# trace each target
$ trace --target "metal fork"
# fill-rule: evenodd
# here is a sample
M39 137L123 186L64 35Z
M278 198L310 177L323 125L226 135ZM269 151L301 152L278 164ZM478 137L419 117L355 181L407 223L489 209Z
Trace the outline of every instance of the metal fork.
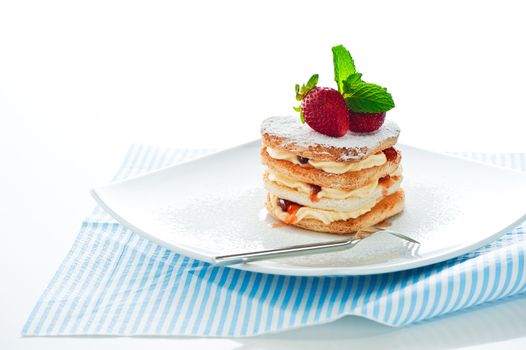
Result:
M368 237L360 238L354 238L360 234L360 230L356 235L349 239L314 243L290 246L281 248L258 251L218 256L213 258L213 262L218 265L223 265L223 266L277 258L315 254L340 251L350 249L357 245L363 239ZM387 233L414 244L420 245L419 242L401 233L386 229L375 227L361 230L368 234L379 231Z

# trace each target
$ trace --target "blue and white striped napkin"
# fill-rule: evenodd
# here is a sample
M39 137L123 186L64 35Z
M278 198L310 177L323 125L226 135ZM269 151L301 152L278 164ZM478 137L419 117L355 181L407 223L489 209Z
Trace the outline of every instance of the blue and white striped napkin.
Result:
M224 267L217 267L177 254L141 237L120 225L99 207L84 222L73 246L31 313L22 331L24 336L61 335L181 335L204 336L249 336L328 322L346 315L358 315L392 326L401 326L525 291L526 225L518 227L491 244L461 257L427 267L395 273L353 277L288 277L241 271ZM204 150L174 150L135 145L129 151L115 181L205 154ZM462 154L469 157L526 171L526 156L522 154Z

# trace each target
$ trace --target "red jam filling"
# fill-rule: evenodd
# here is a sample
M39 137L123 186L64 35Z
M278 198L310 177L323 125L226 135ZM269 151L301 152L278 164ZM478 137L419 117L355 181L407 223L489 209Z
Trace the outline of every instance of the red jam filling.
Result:
M297 157L298 161L303 165L307 164L309 160L309 158L298 156Z
M318 194L321 190L321 187L317 185L311 184L309 184L310 188L311 188L311 192L309 197L312 202L317 202L319 201Z
M287 213L287 217L284 221L288 224L292 224L296 222L297 220L296 216L295 215L296 213L302 206L294 202L285 199L279 198L278 200L278 204L282 210L282 211Z
M396 159L398 155L396 150L392 147L385 149L382 151L385 155L387 159L387 161L392 161L396 160Z

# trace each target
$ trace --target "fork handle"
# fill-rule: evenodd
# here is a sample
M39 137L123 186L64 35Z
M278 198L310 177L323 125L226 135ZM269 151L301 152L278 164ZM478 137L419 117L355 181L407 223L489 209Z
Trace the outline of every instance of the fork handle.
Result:
M213 257L213 262L218 265L231 265L261 260L304 255L339 251L349 249L355 246L360 240L358 239L347 239L345 240L333 241L291 246L282 248L258 251L219 256Z

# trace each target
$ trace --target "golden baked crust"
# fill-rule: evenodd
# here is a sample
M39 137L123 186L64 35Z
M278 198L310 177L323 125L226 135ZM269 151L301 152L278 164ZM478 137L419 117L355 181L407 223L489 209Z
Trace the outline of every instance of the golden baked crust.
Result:
M267 166L272 171L285 176L299 181L324 187L340 189L347 191L353 190L364 186L372 181L395 172L401 160L401 154L397 149L397 158L382 165L342 174L336 174L328 173L320 169L303 167L285 160L280 160L271 158L264 147L261 152L262 163Z
M301 146L295 143L292 143L285 138L263 133L262 136L263 144L271 148L293 153L299 156L319 161L336 161L340 162L344 159L348 158L347 162L357 162L366 158L371 155L393 146L397 143L398 136L389 137L378 143L373 147L368 147L367 149L345 148L324 147L320 145L314 145L306 147Z
M287 151L307 158L326 161L355 162L366 158L373 154L390 147L396 143L401 129L394 121L386 120L377 131L369 133L354 133L349 131L341 137L331 137L318 132L301 122L297 116L280 117L275 116L264 119L261 124L261 133L263 141L266 145L283 151Z
M404 209L404 202L405 196L403 190L401 189L396 192L384 198L378 203L368 212L354 219L335 221L327 225L320 221L315 219L304 219L292 225L308 230L327 233L340 234L345 234L354 233L365 228L378 224L386 219L399 213ZM267 210L271 216L281 221L276 213L282 209L276 203L272 203L270 199L270 195L267 195L266 206Z

